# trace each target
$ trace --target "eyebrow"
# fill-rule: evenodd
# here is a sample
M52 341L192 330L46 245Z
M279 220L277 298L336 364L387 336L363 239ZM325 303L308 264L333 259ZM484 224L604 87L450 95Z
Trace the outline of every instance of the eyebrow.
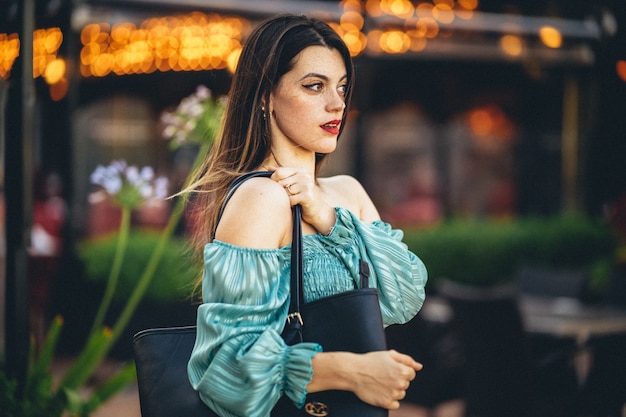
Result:
M309 73L301 77L300 81L301 81L307 78L312 77L320 78L326 81L330 80L328 79L330 78L325 75L316 73ZM347 79L347 74L344 74L340 79L340 80Z

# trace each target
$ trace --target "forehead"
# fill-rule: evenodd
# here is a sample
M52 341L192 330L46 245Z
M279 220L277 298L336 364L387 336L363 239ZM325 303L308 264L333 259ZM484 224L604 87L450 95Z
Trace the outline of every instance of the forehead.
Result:
M330 77L342 77L346 75L346 67L342 57L339 51L333 48L329 48L324 46L309 46L301 51L294 59L292 69L286 75L293 73L292 75L305 75L309 73L313 73Z

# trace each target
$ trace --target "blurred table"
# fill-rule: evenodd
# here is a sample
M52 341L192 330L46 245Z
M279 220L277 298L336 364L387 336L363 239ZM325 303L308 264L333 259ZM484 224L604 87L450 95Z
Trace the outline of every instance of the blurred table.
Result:
M569 339L573 340L577 347L573 355L573 363L579 385L583 386L599 358L597 350L593 344L602 339L608 340L611 336L626 335L626 310L603 305L590 305L584 304L577 299L552 297L520 296L519 301L519 306L526 331L530 334L550 336L554 338Z
M618 415L614 411L626 406L626 394L623 388L626 382L626 309L600 305L589 305L572 298L533 296L518 293L511 295L517 304L524 331L529 341L529 348L540 365L537 369L543 379L540 398L536 403L540 406L545 405L547 411L556 405L563 405L563 413L567 414L573 408L583 415L594 415L597 410L608 410L604 415ZM444 325L454 322L454 312L447 298L442 295L428 295L420 314L422 319ZM493 319L486 314L485 320ZM566 398L563 404L559 398ZM546 413L542 415L557 415Z
M626 310L609 306L585 304L576 299L560 297L549 297L518 295L517 297L520 314L523 322L525 331L530 335L546 336L557 339L570 339L577 347L573 349L573 364L579 385L584 383L594 365L594 352L591 346L590 340L622 335L626 335ZM427 300L421 313L425 319L437 322L447 322L453 319L452 310L445 297L431 296Z
M608 306L584 304L576 299L555 297L542 297L521 295L517 297L520 311L526 332L562 338L572 338L583 344L588 338L618 334L626 334L626 309L615 308ZM426 320L443 323L450 321L454 315L446 298L430 294L426 299L425 303L420 313Z
M519 305L526 331L532 333L550 335L554 337L570 338L575 339L580 345L593 337L604 336L616 334L626 334L626 310L608 306L583 304L578 300L569 298L549 297L519 296Z

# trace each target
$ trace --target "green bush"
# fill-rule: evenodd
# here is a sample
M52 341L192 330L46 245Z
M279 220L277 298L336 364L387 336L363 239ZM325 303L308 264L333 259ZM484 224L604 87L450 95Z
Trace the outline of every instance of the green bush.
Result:
M522 218L504 221L466 220L455 219L446 221L433 228L405 230L405 241L411 250L423 260L429 272L429 286L441 279L446 279L470 285L486 287L512 282L521 266L530 265L559 269L583 270L591 276L591 287L598 291L605 284L610 274L610 266L614 260L616 242L609 228L602 222L580 216L561 216L550 218Z
M190 297L194 281L198 274L200 266L192 262L186 250L184 241L179 238L170 238L154 276L144 296L146 301L165 302L178 301ZM119 301L125 300L135 287L156 245L160 235L155 232L147 230L134 230L130 232L128 245L114 298ZM80 242L78 246L78 253L85 267L85 272L87 280L105 285L109 275L118 237L116 233Z

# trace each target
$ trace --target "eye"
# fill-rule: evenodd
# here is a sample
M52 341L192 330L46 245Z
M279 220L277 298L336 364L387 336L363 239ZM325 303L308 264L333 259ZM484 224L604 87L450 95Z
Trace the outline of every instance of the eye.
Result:
M337 89L340 94L345 96L345 95L347 91L348 85L347 83L343 83L338 86Z
M313 91L319 92L323 90L323 83L321 82L315 82L303 85L305 88L310 90Z

